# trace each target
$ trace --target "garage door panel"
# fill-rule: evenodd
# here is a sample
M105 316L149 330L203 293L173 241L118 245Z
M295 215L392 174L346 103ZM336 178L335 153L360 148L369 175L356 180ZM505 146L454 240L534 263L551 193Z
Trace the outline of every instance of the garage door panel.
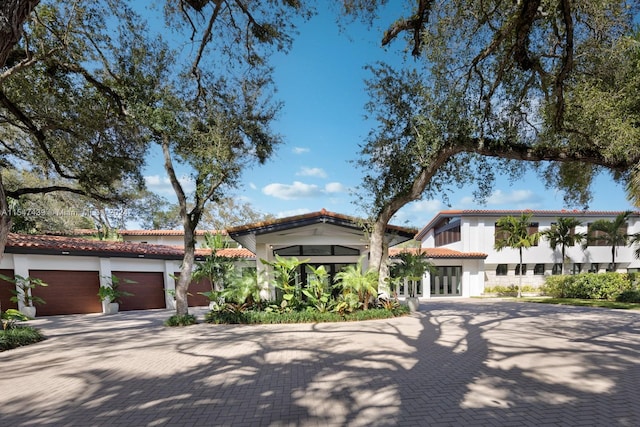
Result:
M123 297L120 306L120 311L153 309L166 308L164 280L163 272L120 272L112 272L120 281L119 289L134 294L130 296ZM127 281L132 281L136 283L127 283Z
M95 271L66 271L44 270L30 270L30 277L38 278L49 285L45 287L37 287L32 290L32 294L41 298L47 303L36 305L38 316L70 314L102 313L102 305L98 297L99 284L99 273Z
M199 294L199 292L207 292L211 291L211 284L210 279L204 278L197 282L193 280L189 286L188 293L192 295L187 295L188 302L188 306L192 307L201 306L208 306L210 301L209 298ZM180 272L175 272L176 282L180 275Z
M11 291L17 289L16 288L14 283L8 282L0 279L0 306L3 311L9 309L17 309L18 307L17 303L10 300L15 294ZM14 270L0 269L0 274L12 278L14 277Z

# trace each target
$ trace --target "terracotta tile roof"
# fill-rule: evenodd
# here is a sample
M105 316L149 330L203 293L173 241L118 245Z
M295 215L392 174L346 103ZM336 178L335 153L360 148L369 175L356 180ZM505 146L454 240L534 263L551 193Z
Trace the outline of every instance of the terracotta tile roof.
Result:
M395 257L404 252L417 253L422 252L427 258L446 259L483 259L487 258L488 254L477 252L461 252L446 248L389 248L389 257Z
M118 232L120 235L135 236L184 236L184 230L119 230ZM209 233L213 234L220 233L227 236L226 230L196 230L196 235L201 236Z
M240 226L232 227L226 231L230 234L236 234L253 230L272 227L283 224L297 223L324 217L334 219L344 223L351 223L356 226L364 221L360 218L331 212L323 208L319 211L283 218L279 218ZM415 229L392 225L386 226L390 230L398 231L404 233L415 233Z
M217 255L225 257L234 257L248 259L254 259L256 255L252 253L252 252L245 248L228 248L222 249L217 251Z
M534 216L543 217L557 217L561 216L578 217L588 217L592 216L597 217L614 217L625 211L595 211L567 210L563 209L559 210L537 210L525 209L523 210L449 210L441 211L434 216L431 221L416 234L415 239L420 240L426 235L428 231L436 225L441 218L471 216L494 216L498 217L507 215L516 216L526 213L530 213ZM640 211L632 212L633 216L640 216Z
M36 254L95 256L164 259L182 259L184 252L181 247L152 244L95 240L60 236L38 235L29 235L9 233L5 251L9 253ZM251 258L255 256L246 249L233 248L224 250L222 255L236 255L243 258ZM196 249L196 257L201 258L211 253L209 249Z

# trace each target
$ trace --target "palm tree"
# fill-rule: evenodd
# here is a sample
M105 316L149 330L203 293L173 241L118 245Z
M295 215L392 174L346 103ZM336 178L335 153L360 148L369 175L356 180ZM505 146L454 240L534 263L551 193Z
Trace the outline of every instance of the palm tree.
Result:
M536 245L539 238L540 232L529 233L529 228L531 224L531 220L532 214L528 213L524 213L518 218L511 216L502 217L497 221L496 226L501 232L496 234L496 239L494 247L498 252L505 248L519 249L519 269L520 273L519 277L518 298L521 298L522 280L523 249L527 249Z
M394 279L408 280L409 284L408 291L409 297L415 297L416 293L416 285L417 281L421 280L426 271L430 271L434 268L433 264L429 262L422 252L410 252L406 251L399 254L398 255L399 262L392 264L390 270L390 276Z
M635 256L638 259L640 259L640 233L636 233L628 237L630 237L629 245L631 246L636 245Z
M378 273L370 269L364 271L362 265L363 258L361 258L356 265L351 265L347 266L335 275L334 281L341 286L344 293L351 293L357 295L358 299L362 304L364 309L367 310L371 297L377 295Z
M566 247L571 247L581 243L587 238L586 233L574 233L575 227L582 225L582 224L577 218L565 217L558 217L556 223L551 225L550 229L542 232L540 234L548 239L550 248L555 251L558 246L560 246L561 250L563 270L563 274L565 274L565 257Z
M607 245L611 247L612 260L611 267L612 272L616 270L615 257L617 246L627 246L630 238L626 231L626 223L631 213L630 211L620 213L614 220L598 220L591 224L589 231L590 235L593 230L601 232L596 236L589 235L588 241L594 241L599 240L604 241Z

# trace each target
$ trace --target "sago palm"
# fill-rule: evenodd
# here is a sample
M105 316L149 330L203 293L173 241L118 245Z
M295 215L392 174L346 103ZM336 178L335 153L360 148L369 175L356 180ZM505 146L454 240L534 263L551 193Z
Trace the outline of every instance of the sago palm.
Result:
M378 274L372 270L363 271L362 264L362 258L356 265L350 265L344 268L343 270L336 274L334 279L342 288L343 292L356 294L364 309L368 309L369 300L372 295L377 295Z

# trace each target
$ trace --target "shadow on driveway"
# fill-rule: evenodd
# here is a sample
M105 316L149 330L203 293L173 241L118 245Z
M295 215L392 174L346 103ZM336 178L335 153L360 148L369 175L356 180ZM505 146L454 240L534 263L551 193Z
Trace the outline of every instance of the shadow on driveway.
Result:
M165 311L127 312L112 316L68 316L35 320L49 339L36 345L0 353L0 389L6 391L0 410L0 425L288 425L358 426L383 425L640 425L640 313L585 308L477 300L431 301L422 304L422 312L404 318L336 324L272 325L248 326L201 324L185 328L164 328L161 322L172 313Z

